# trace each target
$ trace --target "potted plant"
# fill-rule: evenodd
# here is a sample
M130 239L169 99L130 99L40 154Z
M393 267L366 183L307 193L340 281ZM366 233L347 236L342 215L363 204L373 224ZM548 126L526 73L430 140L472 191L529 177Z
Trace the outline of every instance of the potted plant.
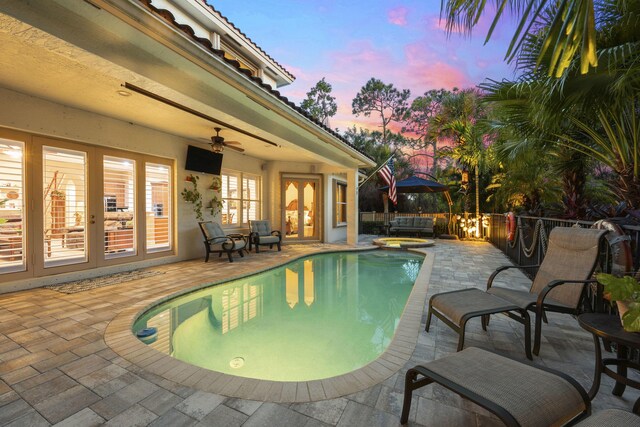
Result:
M212 182L212 183L209 188L210 189L216 192L219 192L221 188L221 178L216 176L214 176Z
M223 202L221 200L220 201L216 195L214 195L210 202L208 207L211 209L211 215L214 216L218 214L221 210L223 206Z
M640 332L640 283L634 277L630 276L617 277L610 274L600 273L597 277L598 281L604 286L605 297L617 304L623 327L627 332Z
M193 204L193 209L195 214L198 221L203 221L202 210L202 196L197 187L199 177L191 174L184 181L192 183L192 189L186 188L182 189L181 195L184 201Z

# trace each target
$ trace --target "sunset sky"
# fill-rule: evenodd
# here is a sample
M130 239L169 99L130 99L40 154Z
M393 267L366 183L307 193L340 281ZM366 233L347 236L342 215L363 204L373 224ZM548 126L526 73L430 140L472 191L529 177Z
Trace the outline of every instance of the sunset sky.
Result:
M276 60L297 77L293 84L279 89L281 93L297 104L306 96L306 92L323 76L333 87L333 95L337 98L338 114L330 120L331 127L343 130L353 125L373 128L364 117L353 117L351 103L357 92L372 76L401 89L410 89L413 98L431 89L472 87L489 77L496 80L513 77L513 67L505 63L503 58L513 31L513 24L505 23L499 27L487 45L483 43L491 18L487 18L475 29L472 38L457 33L447 37L444 30L444 24L439 21L440 0L243 0L209 0L212 5Z

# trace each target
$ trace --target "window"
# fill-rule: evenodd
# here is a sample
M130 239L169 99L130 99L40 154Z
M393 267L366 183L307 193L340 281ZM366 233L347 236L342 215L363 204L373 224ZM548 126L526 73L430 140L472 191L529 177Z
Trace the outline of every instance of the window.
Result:
M249 220L258 220L261 216L261 201L260 197L261 191L261 178L256 175L224 171L221 176L222 187L221 194L223 205L221 213L223 225L248 225Z
M136 255L135 234L135 160L124 158L108 156L103 156L103 163L104 174L103 179L104 192L103 196L104 206L104 242L105 258L109 258Z
M347 185L342 182L335 181L334 194L334 226L342 226L346 225L347 221L347 194L346 196Z
M26 267L25 263L23 226L24 222L24 173L23 160L24 146L22 142L0 138L0 272L24 271Z
M171 249L171 191L171 167L166 165L158 164L146 163L145 168L146 208L146 234L147 252L156 252Z

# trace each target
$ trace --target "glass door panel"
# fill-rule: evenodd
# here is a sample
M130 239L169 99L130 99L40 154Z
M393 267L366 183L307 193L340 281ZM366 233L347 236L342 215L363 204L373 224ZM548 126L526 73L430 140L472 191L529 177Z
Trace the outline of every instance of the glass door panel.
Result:
M315 179L284 178L284 220L285 238L293 240L319 240L317 209L317 190L319 185L319 181Z
M0 138L0 273L22 271L26 270L24 223L24 214L25 210L24 203L24 142Z
M299 185L297 181L286 179L284 188L285 220L285 238L297 239L299 237L298 230L300 221L299 220L299 206L298 201L300 196L298 191Z
M136 243L135 202L136 198L135 191L136 186L135 181L135 161L130 159L108 156L103 157L103 184L104 224L104 254L106 259L137 255Z
M47 146L43 146L43 215L44 233L42 240L44 255L44 268L49 267L79 263L88 262L87 239L87 152Z
M171 249L172 202L171 197L171 167L167 165L146 163L145 167L146 207L146 249L147 253L163 251Z
M304 221L304 233L303 237L308 238L312 238L316 237L316 223L315 219L316 203L316 185L315 181L305 181L303 184L303 197L304 203L302 204Z

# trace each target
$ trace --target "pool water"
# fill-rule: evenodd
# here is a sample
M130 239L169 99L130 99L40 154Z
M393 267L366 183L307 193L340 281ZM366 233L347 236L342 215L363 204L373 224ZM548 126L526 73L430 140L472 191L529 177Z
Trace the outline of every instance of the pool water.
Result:
M180 360L216 371L244 377L280 381L305 381L330 377L353 371L376 359L389 345L423 261L422 256L405 252L377 251L347 252L313 255L265 272L223 284L210 287L163 303L140 317L134 324L134 332L149 327L157 328L157 334L143 342Z

